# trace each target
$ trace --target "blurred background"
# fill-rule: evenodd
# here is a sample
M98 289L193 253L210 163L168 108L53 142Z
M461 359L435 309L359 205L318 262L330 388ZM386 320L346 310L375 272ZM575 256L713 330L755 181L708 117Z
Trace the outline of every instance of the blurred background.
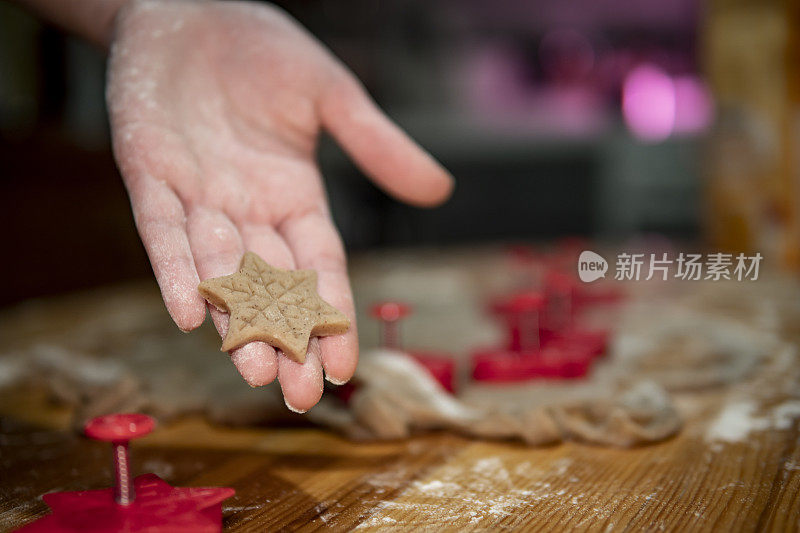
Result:
M323 140L319 155L336 221L351 252L391 246L465 244L492 241L543 241L573 235L615 243L645 234L656 234L716 250L762 252L766 265L798 269L800 245L800 34L800 9L792 0L502 0L298 0L278 2L333 50L358 75L381 106L454 173L458 183L453 200L439 209L421 210L398 204L370 184L328 138ZM5 290L0 291L0 304L150 275L150 268L133 224L128 201L111 155L104 99L105 54L35 18L11 3L0 2L0 209Z

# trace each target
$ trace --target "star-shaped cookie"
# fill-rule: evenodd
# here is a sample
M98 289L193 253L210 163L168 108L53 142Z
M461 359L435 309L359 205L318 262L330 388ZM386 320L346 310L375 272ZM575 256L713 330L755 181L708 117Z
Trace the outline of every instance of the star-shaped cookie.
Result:
M320 298L316 291L317 275L314 270L283 270L271 266L253 252L246 252L242 259L239 272L226 276L205 280L198 287L200 294L214 306L230 313L230 323L228 331L223 340L221 351L228 351L252 341L263 341L283 351L287 356L300 363L304 363L310 337L342 334L349 329L349 320L344 314Z

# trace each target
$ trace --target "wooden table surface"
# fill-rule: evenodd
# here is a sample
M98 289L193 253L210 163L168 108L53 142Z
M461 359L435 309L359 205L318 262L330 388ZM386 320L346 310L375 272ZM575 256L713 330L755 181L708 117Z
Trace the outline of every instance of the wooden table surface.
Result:
M154 472L177 486L231 486L237 495L224 503L224 526L229 531L320 530L489 530L512 529L541 530L703 530L707 531L796 530L800 521L800 435L796 424L785 430L754 433L747 442L711 445L700 438L701 419L691 422L678 437L658 444L629 450L607 449L569 443L538 449L515 444L476 441L438 432L397 442L353 443L326 431L311 428L235 429L212 427L199 418L186 418L159 430L133 445L133 462L136 473ZM111 482L110 452L107 445L79 437L64 429L69 414L30 394L5 394L0 403L5 414L0 419L0 529L12 529L48 512L40 497L44 492L107 487Z
M611 449L571 443L539 448L512 443L471 440L447 433L432 433L394 442L354 443L329 431L308 427L238 429L212 426L196 415L161 426L151 435L133 443L133 473L153 472L177 486L231 486L237 494L223 504L225 529L232 531L322 530L340 531L353 529L414 531L427 530L645 530L708 531L799 530L800 518L800 430L796 418L748 432L745 439L714 443L707 438L709 420L716 420L729 399L724 389L687 396L677 404L682 413L691 413L679 435L667 441L634 449ZM48 492L108 487L113 481L109 446L83 438L69 430L70 411L48 403L44 391L28 387L0 391L0 530L11 530L49 512L40 495ZM57 307L67 329L74 308L69 299ZM38 335L24 320L12 328L17 335ZM796 391L772 391L773 402L796 396Z

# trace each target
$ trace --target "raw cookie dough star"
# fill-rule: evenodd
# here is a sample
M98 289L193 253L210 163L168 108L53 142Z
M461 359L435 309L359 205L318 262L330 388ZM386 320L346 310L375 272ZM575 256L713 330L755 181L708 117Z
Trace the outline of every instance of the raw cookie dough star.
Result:
M317 275L313 270L283 270L271 266L253 252L245 252L238 273L203 281L198 287L200 294L214 306L230 313L230 325L221 347L221 351L229 351L251 341L264 341L283 351L288 357L302 364L305 360L310 337L343 334L349 327L349 320L344 314L320 298L316 291Z

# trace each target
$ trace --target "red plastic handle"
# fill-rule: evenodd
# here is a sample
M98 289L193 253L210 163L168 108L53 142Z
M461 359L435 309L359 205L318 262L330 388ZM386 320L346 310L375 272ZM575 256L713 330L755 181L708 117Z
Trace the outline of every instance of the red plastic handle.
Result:
M110 442L124 442L141 437L152 432L156 424L155 420L151 417L146 415L133 413L125 413L121 414L115 414L97 417L89 421L84 427L86 435L93 439Z

